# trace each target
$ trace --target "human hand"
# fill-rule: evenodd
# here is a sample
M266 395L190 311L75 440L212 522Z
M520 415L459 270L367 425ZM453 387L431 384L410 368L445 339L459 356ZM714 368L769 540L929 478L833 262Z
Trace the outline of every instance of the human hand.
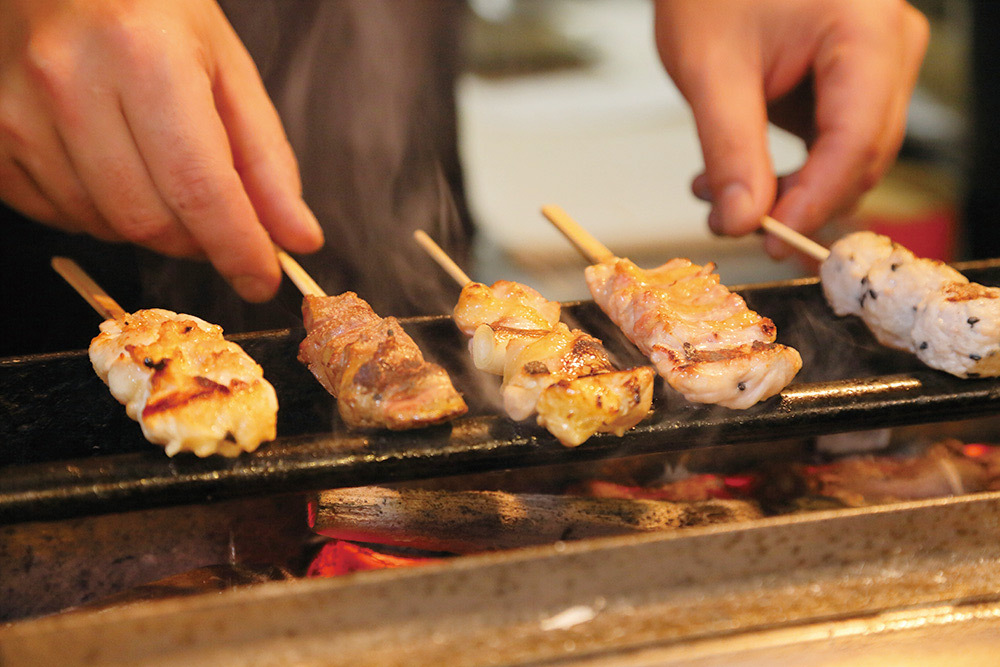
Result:
M926 17L902 0L656 0L656 42L665 67L692 108L705 160L705 172L695 178L691 186L696 195L712 203L708 226L717 234L742 235L758 229L762 215L768 214L805 234L813 232L835 215L851 210L861 196L879 181L891 165L904 139L908 103L925 53L929 32ZM769 120L805 139L809 152L803 165L793 173L776 178L768 150L767 127ZM767 238L767 250L776 258L789 252L777 238Z
M252 61L214 0L0 0L0 199L33 219L68 231L87 233L104 240L133 242L172 256L206 256L242 297L254 302L268 299L276 292L281 276L272 241L294 252L312 252L323 243L321 229L302 199L298 167L279 120Z

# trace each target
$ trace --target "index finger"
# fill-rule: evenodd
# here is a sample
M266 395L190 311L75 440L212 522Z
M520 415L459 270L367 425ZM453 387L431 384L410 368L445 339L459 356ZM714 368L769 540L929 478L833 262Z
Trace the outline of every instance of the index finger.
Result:
M153 72L146 71L122 91L123 111L140 153L162 198L201 247L214 266L233 286L242 297L250 301L262 301L273 297L280 283L281 273L270 238L260 222L234 165L232 153L222 121L215 106L209 77L204 68L193 61L179 64L176 58L169 65L164 58Z
M836 214L849 208L884 175L902 142L905 129L905 102L912 88L902 73L900 65L901 44L895 40L876 39L873 35L860 34L849 41L838 42L818 55L815 72L817 136L802 167L791 180L792 185L779 198L774 211L775 217L806 233L816 230Z

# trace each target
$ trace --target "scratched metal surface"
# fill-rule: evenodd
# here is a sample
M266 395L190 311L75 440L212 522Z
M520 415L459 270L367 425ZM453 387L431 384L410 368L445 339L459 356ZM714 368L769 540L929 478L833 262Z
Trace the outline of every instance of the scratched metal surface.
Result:
M501 414L497 405L499 380L469 369L465 341L447 317L404 320L403 324L430 357L446 366L470 405L470 413L452 424L408 432L349 432L337 417L334 402L295 358L302 330L270 332L234 337L263 367L279 396L278 439L236 459L165 456L160 448L149 444L92 370L85 351L0 360L0 522L7 523L286 492L306 491L699 448L733 443L752 448L755 443L829 433L966 419L1000 413L1000 379L962 380L923 366L914 356L880 347L858 319L834 317L814 280L737 287L751 307L775 320L780 341L800 350L805 367L780 395L744 411L690 404L658 380L652 415L622 438L599 434L577 448L565 448L531 420L516 424ZM643 363L641 356L590 301L567 306L566 319L598 336L623 364ZM973 281L1000 285L1000 259L959 266Z

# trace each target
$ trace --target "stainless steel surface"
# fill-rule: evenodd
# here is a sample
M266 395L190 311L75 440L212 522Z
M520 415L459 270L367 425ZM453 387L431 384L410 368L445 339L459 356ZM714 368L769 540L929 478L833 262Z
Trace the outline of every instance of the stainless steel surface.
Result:
M0 631L0 662L6 666L43 664L260 665L604 665L717 664L716 657L737 664L800 664L834 664L836 643L859 654L852 636L892 640L893 630L936 626L959 642L967 635L980 656L987 654L1000 593L1000 492L956 498L754 521L730 527L695 528L676 534L601 539L461 558L416 568L350 575L334 579L265 584L215 595L141 604L94 613L76 613L15 624ZM827 662L809 662L816 646ZM928 641L910 631L907 639Z

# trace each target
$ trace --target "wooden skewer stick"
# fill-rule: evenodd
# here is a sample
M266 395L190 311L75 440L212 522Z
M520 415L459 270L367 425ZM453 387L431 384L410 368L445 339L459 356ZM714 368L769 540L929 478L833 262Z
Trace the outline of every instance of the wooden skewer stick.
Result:
M414 230L414 238L424 249L460 286L464 286L472 282L471 278L462 270L452 258L445 253L431 237L422 230Z
M615 259L615 255L575 221L560 207L554 205L547 205L542 207L542 213L577 249L590 263L597 264Z
M105 319L122 319L127 316L127 312L109 295L72 259L57 256L52 258L51 263L52 268L61 276Z
M772 234L796 249L822 262L829 256L830 251L826 248L798 232L769 216L764 216L761 220L761 225L764 230Z
M543 215L550 220L590 262L598 263L615 258L613 253L586 231L558 206L548 205L542 208ZM820 261L825 260L829 255L829 250L821 245L769 216L764 216L761 221L762 227L768 232L776 236L798 250Z
M305 269L285 251L275 246L275 248L280 265L285 273L302 293L309 296L328 296L325 292L305 270Z

